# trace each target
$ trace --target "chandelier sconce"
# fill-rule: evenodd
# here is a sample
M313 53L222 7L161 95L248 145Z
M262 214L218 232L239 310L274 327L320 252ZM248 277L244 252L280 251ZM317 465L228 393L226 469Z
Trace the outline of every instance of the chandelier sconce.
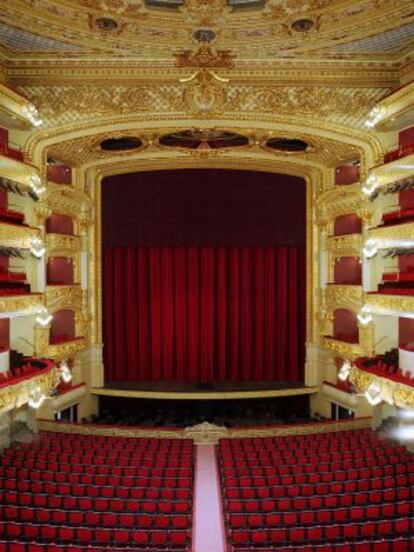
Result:
M378 252L379 249L377 240L371 238L366 241L364 248L363 246L363 253L366 258L369 259L373 258Z
M349 361L345 360L340 369L338 373L338 378L342 381L347 381L350 375L351 371L351 365Z
M374 381L369 386L364 394L368 401L372 406L378 405L382 400L382 388L380 384L378 382Z
M369 324L373 320L372 311L369 305L364 305L360 310L358 314L357 313L357 318L360 323L365 326Z
M40 176L36 174L31 176L29 181L32 191L38 196L39 196L44 193L46 189L41 180Z
M364 194L368 196L370 196L376 191L378 184L378 179L376 175L372 174L366 178L366 179L361 189Z
M30 246L29 248L32 255L39 259L43 257L46 252L46 249L43 242L40 238L33 238L30 242Z
M60 363L59 369L60 375L60 376L63 382L68 383L72 381L72 373L70 369L66 360L65 360Z
M42 392L40 387L36 384L32 384L32 385L29 392L29 398L28 403L31 408L36 409L37 409L42 405L46 398L46 395Z
M33 126L38 127L43 125L43 121L40 116L37 109L33 104L29 104L23 108L24 115L28 118L30 122Z
M40 326L45 327L52 321L53 317L53 315L48 311L46 307L42 306L37 309L36 314L36 321Z

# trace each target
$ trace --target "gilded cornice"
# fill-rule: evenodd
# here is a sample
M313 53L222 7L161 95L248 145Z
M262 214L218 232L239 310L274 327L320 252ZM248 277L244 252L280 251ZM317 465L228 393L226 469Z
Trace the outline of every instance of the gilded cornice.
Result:
M54 257L58 256L65 257L72 257L80 253L81 247L81 241L79 236L74 236L52 233L48 233L45 237L46 248L48 257Z
M326 246L328 251L332 256L333 258L346 257L361 257L362 239L361 234L349 234L351 235L335 236L328 236L326 240Z
M172 114L190 112L202 118L203 113L197 114L197 105L192 105L192 97L187 90L198 84L193 82L186 85L178 83L182 73L173 81L170 75L160 82L155 81L131 83L120 80L115 83L97 84L61 83L54 85L47 83L19 85L18 89L29 97L38 108L45 125L49 127L86 120L99 117L130 115L135 113ZM218 105L212 107L224 114L237 114L238 118L253 115L257 117L291 116L312 118L316 116L324 122L338 125L348 129L359 128L364 135L364 124L368 111L390 88L367 86L362 89L360 85L338 87L327 84L323 86L291 83L286 84L269 82L258 84L237 82L232 75L229 83L224 87ZM217 88L218 82L199 84L201 90ZM203 115L211 117L211 110Z
M29 378L14 384L12 382L5 387L0 388L0 411L13 409L22 406L28 402L31 388L34 385L38 386L42 392L47 396L59 381L60 376L59 372L54 365L49 371L40 375L34 375Z
M47 285L45 294L46 306L51 314L52 313L65 309L77 311L81 312L83 305L83 292L80 285L69 285L65 286L61 285L57 286L53 286Z
M365 303L370 306L373 312L380 314L405 313L414 313L414 296L375 294L371 294L367 293L365 296Z
M17 225L0 222L0 246L13 247L24 249L29 249L31 241L36 238L40 238L40 229L22 225Z
M414 223L405 223L407 224L392 225L379 227L368 230L368 237L372 239L385 240L389 241L398 240L414 240Z
M14 180L26 186L29 191L31 188L30 181L31 177L39 176L39 172L37 168L31 164L25 163L4 155L0 155L0 176Z
M362 286L346 285L332 284L328 284L324 291L326 308L330 312L341 308L350 310L356 312L362 307L363 301L363 293Z
M49 344L49 329L43 329L43 328L36 332L35 338L36 352L37 356L54 359L56 362L73 358L75 357L77 353L86 347L86 339L83 337L79 337L73 340L53 345Z
M414 388L399 382L386 378L386 376L382 377L365 370L352 366L350 376L350 380L360 393L365 393L369 386L374 382L378 383L382 390L382 395L387 402L401 408L414 408Z
M34 314L37 308L43 304L42 294L38 293L33 294L4 296L0 297L0 313L17 313L15 312L23 313L26 315Z
M358 182L354 184L345 186L337 186L328 190L319 196L316 203L318 210L318 218L326 223L330 223L338 216L355 213L362 218L367 216L373 209L372 203L368 200L366 195L362 193L360 184Z

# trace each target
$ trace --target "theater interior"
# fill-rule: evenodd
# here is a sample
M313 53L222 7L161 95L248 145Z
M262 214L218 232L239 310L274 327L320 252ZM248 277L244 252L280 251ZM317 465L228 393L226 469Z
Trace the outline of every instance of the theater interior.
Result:
M9 0L0 2L0 552L402 552L414 550L414 8L412 0Z

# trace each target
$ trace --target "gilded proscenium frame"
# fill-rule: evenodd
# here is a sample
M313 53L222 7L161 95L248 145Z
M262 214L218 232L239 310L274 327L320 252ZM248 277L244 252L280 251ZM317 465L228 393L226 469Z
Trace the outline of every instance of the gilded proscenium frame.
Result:
M105 175L93 170L86 177L93 192L93 200L95 208L95 224L89 228L89 248L93 253L89 268L89 283L88 287L91 292L89 297L90 303L89 309L95 323L92 329L92 343L102 345L102 261L101 257L102 245L101 196L102 177L111 175L111 170L106 170ZM306 288L306 336L307 342L317 341L318 331L314 315L317 309L317 291L314 285L318 280L318 265L314 260L317 256L318 240L317 227L315 221L315 211L312 207L315 197L315 190L320 176L319 171L312 170L307 173L298 174L299 170L296 167L296 175L301 176L305 179L306 193L306 233L307 237L306 252L307 277ZM174 162L168 161L164 163L156 162L148 163L136 162L133 166L112 168L114 174L121 172L140 172L152 170L165 170L183 168L217 168L255 170L269 172L277 172L281 170L280 165L267 163L245 161L236 163L230 159L215 158L211 160L199 159L178 159ZM292 164L289 169L285 167L286 172L292 174Z

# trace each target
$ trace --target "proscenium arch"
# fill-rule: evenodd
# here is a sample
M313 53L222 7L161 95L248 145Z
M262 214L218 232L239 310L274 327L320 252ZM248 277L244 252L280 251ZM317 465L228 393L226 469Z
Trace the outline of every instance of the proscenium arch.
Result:
M277 163L252 162L248 160L242 163L220 158L208 160L186 158L172 164L170 160L158 161L150 163L135 163L123 168L122 174L155 170L203 168L233 169L287 174L304 177L306 189L306 231L307 235L306 248L307 263L310 268L307 272L306 293L306 342L312 342L318 339L318 330L315 317L318 296L313 283L319 281L318 268L317 263L312 262L318 246L318 233L314 218L316 213L312 207L315 190L313 183L320 180L322 176L320 170L314 169L306 174L302 171L292 170L292 165L288 172L284 171L285 167ZM93 344L100 346L102 342L102 262L101 253L102 249L101 232L101 193L102 179L106 176L120 174L115 166L103 173L96 168L87 169L84 176L95 206L96 219L94 225L89 227L88 240L88 246L94 258L94 262L90 264L88 288L91 292L88 297L90 311L94 313L91 331Z

